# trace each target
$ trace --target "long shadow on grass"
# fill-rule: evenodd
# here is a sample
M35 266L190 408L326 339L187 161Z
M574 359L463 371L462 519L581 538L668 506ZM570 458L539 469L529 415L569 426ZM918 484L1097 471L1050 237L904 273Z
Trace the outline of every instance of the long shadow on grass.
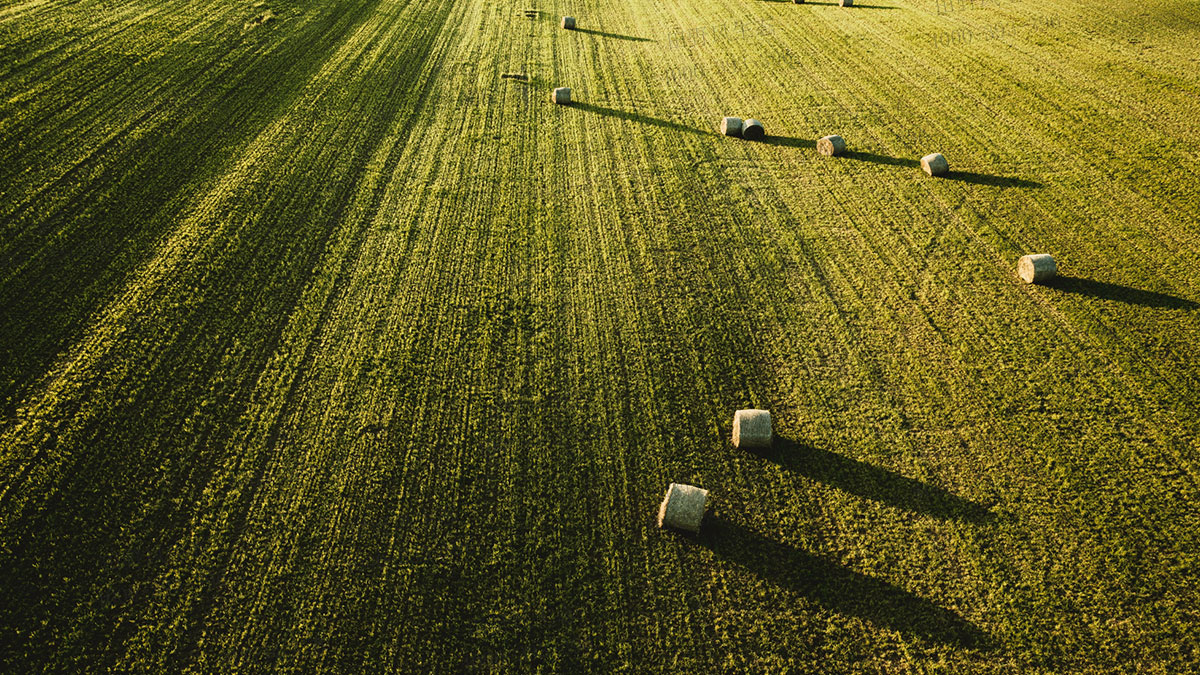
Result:
M816 141L809 139L793 137L767 135L759 142L770 145L785 147L796 147L812 149L816 148Z
M838 563L772 540L731 521L710 515L705 521L702 533L695 536L695 541L713 551L716 555L744 568L770 583L803 596L837 613L859 617L881 627L919 636L934 642L968 648L987 648L990 639L986 633L955 613L883 580L851 570Z
M944 178L950 180L967 183L999 187L1014 188L1043 188L1043 184L1039 182L1016 178L971 172L951 171Z
M855 3L852 8L855 9L898 9L894 6L863 5ZM804 4L827 6L839 6L839 3L831 2L811 2L807 0Z
M692 133L705 133L698 129L674 122L635 113L627 112L588 103L572 103L571 107L577 109L623 120L632 121L677 131Z
M588 34L606 38L638 42L654 42L653 39L639 37L613 33L583 28L575 28L575 32Z
M1057 277L1045 284L1047 287L1066 292L1108 300L1112 300L1147 307L1192 310L1200 308L1200 303L1167 294L1139 289L1127 286L1073 277Z
M1044 187L1043 183L1023 179L972 172L958 171L950 171L943 179L966 183L1011 188L1039 188ZM843 156L848 159L863 161L892 166L900 166L908 168L919 168L921 162L917 159L895 157L866 152L848 151Z
M788 470L854 494L912 512L925 514L943 519L982 523L992 520L994 516L987 507L939 488L870 464L784 438L776 438L771 448L754 451L756 455L773 462Z
M894 157L872 153L848 151L839 156L842 158L894 166L902 166L910 168L916 168L920 166L920 161L911 159ZM817 140L803 138L776 136L768 136L760 142L786 147L795 147L815 149Z

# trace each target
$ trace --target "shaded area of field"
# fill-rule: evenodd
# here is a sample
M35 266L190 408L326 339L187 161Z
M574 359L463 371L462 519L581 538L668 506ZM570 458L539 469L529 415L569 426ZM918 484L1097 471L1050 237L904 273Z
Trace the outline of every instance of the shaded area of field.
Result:
M1165 293L1144 290L1129 286L1067 276L1060 276L1050 281L1047 285L1056 290L1103 300L1109 300L1132 304L1150 308L1166 308L1187 310L1191 311L1200 308L1200 303Z
M696 538L697 543L711 549L718 556L748 569L768 583L785 588L841 614L861 617L879 626L962 648L987 648L987 635L956 614L882 580L858 573L838 564L790 546L776 542L735 523L718 517L707 517L703 533Z
M845 491L901 509L940 518L960 519L978 523L987 523L994 516L985 506L927 484L833 452L783 438L778 438L769 449L753 451L755 455L776 463L786 469Z

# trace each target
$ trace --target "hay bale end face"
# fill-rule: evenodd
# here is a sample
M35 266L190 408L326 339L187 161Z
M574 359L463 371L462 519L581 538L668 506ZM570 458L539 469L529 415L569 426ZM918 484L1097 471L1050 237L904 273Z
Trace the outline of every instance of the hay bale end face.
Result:
M561 27L564 29L574 29L576 24L575 18L570 16L562 16Z
M817 145L817 150L821 155L828 156L836 156L844 154L846 147L844 139L837 135L829 135L818 140Z
M761 122L755 119L748 119L743 123L742 132L742 137L749 140L762 140L765 136L765 131Z
M1057 276L1057 263L1050 254L1034 254L1023 256L1018 262L1018 274L1023 281L1030 284L1047 282Z
M569 105L571 102L571 89L568 87L560 87L554 89L552 93L552 100L555 104L564 105Z
M740 137L742 133L743 122L741 118L733 117L724 117L720 124L720 129L721 133L727 136Z
M773 431L770 411L758 409L743 409L735 412L733 423L732 443L739 449L750 448L762 448L769 447L773 440Z
M708 491L691 485L671 483L658 511L658 524L659 528L668 527L693 532L699 532L705 511Z
M924 156L921 160L921 167L929 176L945 176L949 171L948 162L941 153L934 153Z
M853 5L853 0L840 0L839 4L843 7L852 7Z

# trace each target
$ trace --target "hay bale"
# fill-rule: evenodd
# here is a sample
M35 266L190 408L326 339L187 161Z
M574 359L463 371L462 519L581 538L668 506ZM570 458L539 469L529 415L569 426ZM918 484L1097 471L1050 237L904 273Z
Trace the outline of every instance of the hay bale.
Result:
M948 163L942 154L938 153L935 153L924 156L921 160L921 167L929 176L945 176L949 171Z
M847 148L844 139L837 135L829 135L819 139L817 143L817 150L821 155L828 156L837 156L843 154Z
M843 7L852 7L853 5L853 0L840 0L839 5Z
M571 102L571 89L568 87L560 87L554 89L552 93L552 101L557 104L562 105L569 105Z
M762 123L755 119L748 119L744 121L742 131L742 137L749 140L762 140L765 136L765 132Z
M659 509L657 522L659 527L669 527L692 532L699 532L704 515L708 491L691 485L671 483Z
M575 18L570 16L563 16L561 22L561 28L570 30L575 28L576 22Z
M741 118L733 117L724 117L720 124L720 130L722 134L729 136L740 137L742 133L743 122Z
M1050 254L1033 254L1020 257L1018 264L1018 274L1023 281L1030 284L1047 282L1057 276L1057 263Z
M770 411L758 409L742 409L735 412L733 423L732 443L738 448L761 448L770 446L773 439L773 432Z

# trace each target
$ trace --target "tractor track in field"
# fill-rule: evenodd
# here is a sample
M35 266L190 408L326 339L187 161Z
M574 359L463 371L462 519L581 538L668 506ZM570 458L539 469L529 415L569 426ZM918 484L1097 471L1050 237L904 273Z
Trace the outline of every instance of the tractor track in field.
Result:
M23 277L6 276L0 301L16 319L19 308L41 307L40 313L30 313L31 324L6 341L11 349L5 361L23 369L7 376L18 377L13 389L20 388L44 362L65 347L66 341L82 329L83 312L101 306L105 298L111 298L137 263L145 261L157 240L172 224L189 195L176 192L188 181L220 169L213 160L227 162L240 144L226 136L232 145L211 157L208 169L177 161L176 155L192 156L196 137L206 138L211 150L221 136L213 134L227 121L252 113L261 102L245 100L237 109L206 107L207 111L223 110L217 115L200 113L181 119L165 138L142 128L134 145L125 151L126 140L118 141L114 151L128 153L115 156L105 153L99 156L101 176L88 176L88 187L52 216L31 213L29 218L43 219L43 224L6 245L3 256L13 263L4 267ZM47 304L43 288L66 286L66 277L56 283L47 281L69 275L72 282L88 290L93 299L88 306L72 309ZM272 73L266 70L223 90L213 104L222 106L238 97L264 90ZM296 71L284 81L297 88L310 78L317 65L291 58L288 51L277 55ZM30 236L55 225L75 235L65 238L60 228L53 245L35 251L19 245L24 241L38 245ZM44 319L44 313L70 311L52 328ZM98 255L96 238L108 239L105 255ZM114 203L117 212L106 218L102 210L106 202ZM265 124L270 118L261 112L251 118L254 125ZM246 69L253 67L263 57L247 55ZM309 50L309 38L294 42L299 49ZM114 160L138 156L132 167ZM249 144L254 134L247 131L240 142ZM322 37L320 25L306 38ZM277 111L288 103L279 99ZM131 229L126 222L139 223ZM47 268L53 258L54 270Z
M327 222L331 228L337 225L341 219L341 217L335 213L332 217L328 218ZM405 127L407 133L411 133L412 129L412 122L411 117ZM349 181L345 183L349 186L355 186L358 181ZM392 159L388 161L387 165L394 165L396 159ZM375 197L377 203L379 196L377 193ZM12 484L8 485L11 489ZM379 118L383 120L387 118ZM11 506L10 504L5 506Z

